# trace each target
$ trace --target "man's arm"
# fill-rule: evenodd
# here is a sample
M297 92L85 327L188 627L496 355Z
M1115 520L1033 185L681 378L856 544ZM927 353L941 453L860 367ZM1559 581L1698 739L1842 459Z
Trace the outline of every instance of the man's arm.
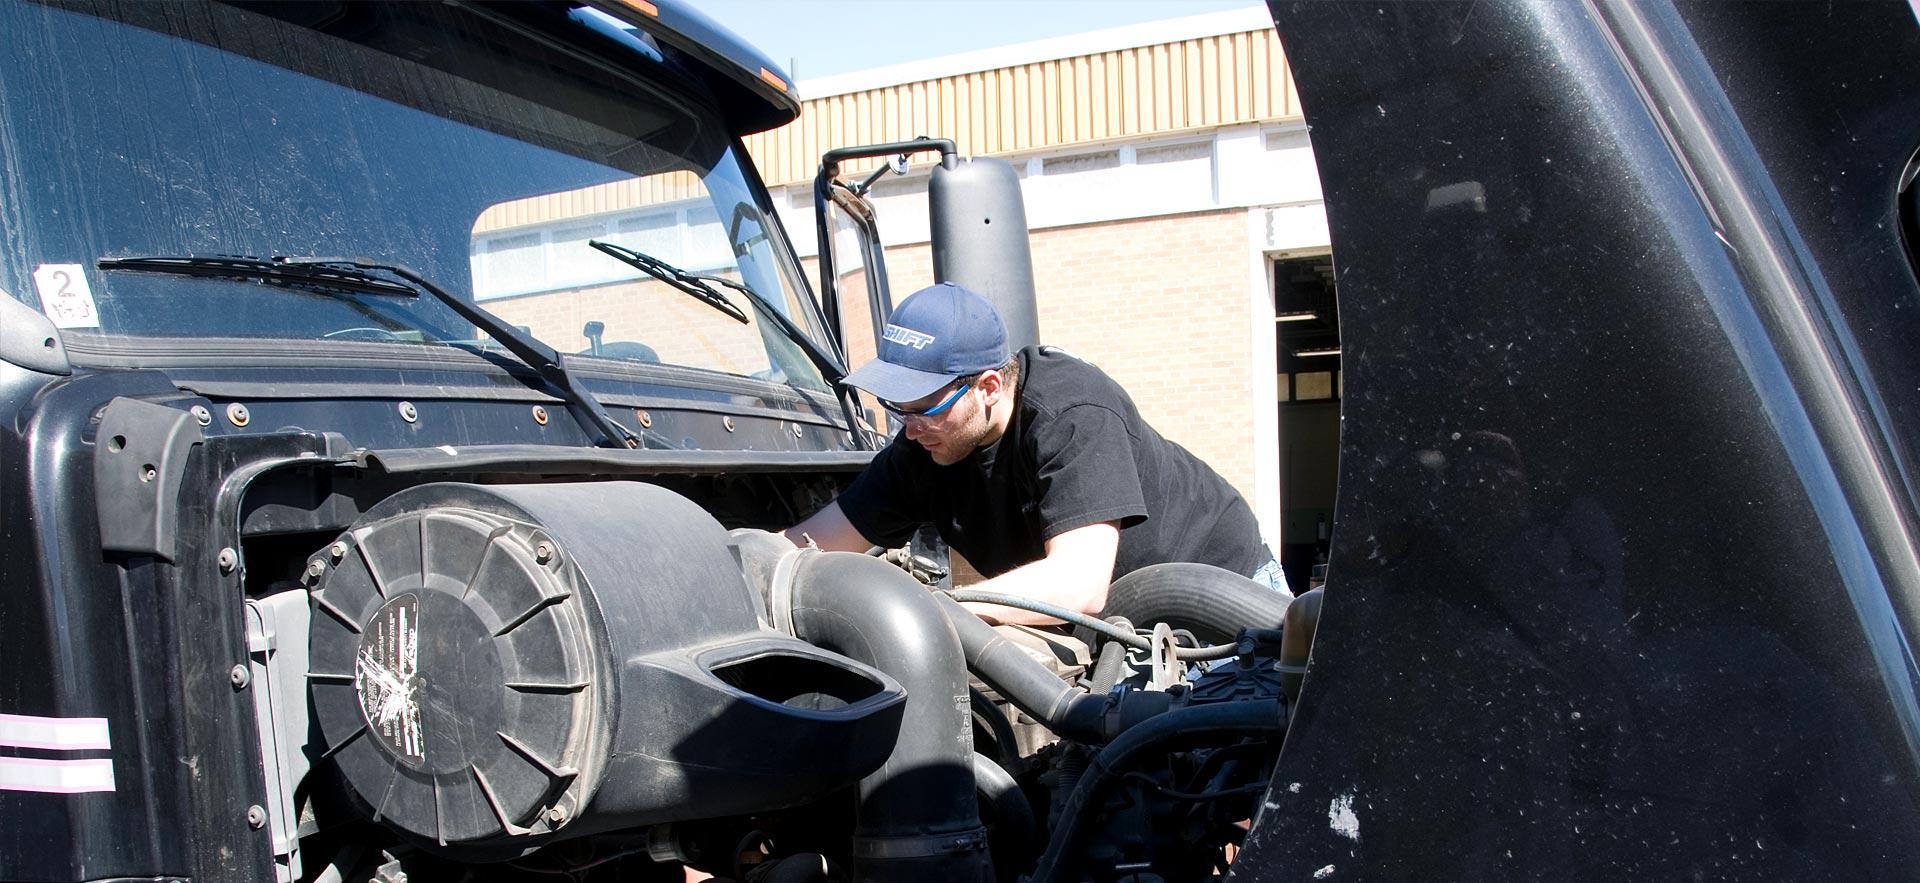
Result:
M1117 552L1118 522L1102 522L1065 531L1045 542L1046 557L967 588L1025 597L1070 610L1095 615L1104 610ZM1032 625L1057 625L1059 620L1029 611L996 605L968 603L966 607L981 617L998 623Z
M836 501L830 503L805 520L784 532L787 538L797 546L804 548L810 538L821 550L865 552L876 544L869 541L853 526Z

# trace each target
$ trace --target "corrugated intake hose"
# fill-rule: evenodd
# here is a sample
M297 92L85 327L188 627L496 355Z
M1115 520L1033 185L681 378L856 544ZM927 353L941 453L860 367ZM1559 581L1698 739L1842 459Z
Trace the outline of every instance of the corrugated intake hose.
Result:
M1161 622L1192 630L1201 641L1216 644L1231 644L1241 628L1279 628L1293 596L1270 588L1240 574L1207 564L1177 562L1152 565L1135 570L1111 583L1102 617L1122 616L1137 624L1149 625Z
M1284 709L1276 702L1229 702L1179 709L1148 720L1122 734L1100 752L1076 786L1063 807L1047 849L1028 883L1053 883L1070 877L1078 862L1081 842L1112 789L1126 770L1149 755L1165 752L1170 741L1200 736L1235 737L1284 733L1285 726Z
M854 845L855 879L877 883L977 883L991 878L985 831L979 819L973 767L972 725L965 660L959 643L931 594L909 575L878 559L852 553L800 550L782 559L769 597L790 597L790 626L796 638L878 668L903 685L909 695L895 748L882 768L859 782Z
M933 596L962 646L967 666L1016 707L1057 734L1072 741L1106 742L1107 697L1093 695L1068 683L1029 656L1022 648L1000 636L992 627L947 596Z

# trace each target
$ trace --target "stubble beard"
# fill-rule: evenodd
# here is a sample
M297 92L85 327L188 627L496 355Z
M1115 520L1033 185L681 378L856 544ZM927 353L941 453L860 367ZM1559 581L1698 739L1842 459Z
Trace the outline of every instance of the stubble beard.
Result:
M973 418L942 443L939 451L929 451L929 455L937 465L945 466L955 465L968 457L982 446L990 428L990 424L986 417L986 412L983 408L975 411Z

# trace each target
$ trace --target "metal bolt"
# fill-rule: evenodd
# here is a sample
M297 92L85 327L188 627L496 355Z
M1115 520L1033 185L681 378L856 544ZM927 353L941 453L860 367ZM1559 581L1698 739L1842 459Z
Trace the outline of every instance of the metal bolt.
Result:
M801 426L795 423L792 428L793 435L797 439L803 438L803 430Z
M142 468L140 475L140 481L147 483L151 483L157 479L157 471L156 467L150 464L145 464Z
M220 570L223 574L231 574L237 566L237 553L233 548L227 547L219 550L217 554L217 563Z
M204 427L210 425L213 419L211 411L204 406L198 405L193 405L190 409L190 413L195 419L198 424Z
M547 821L552 825L556 827L565 823L568 818L568 811L564 806L556 805L547 809L545 814Z
M398 411L404 422L413 423L418 419L418 413L414 403L403 401L398 404Z
M651 428L653 421L649 412L644 409L636 409L635 414L639 423L642 428Z
M723 425L727 432L735 432L736 426L735 422L731 416L723 416Z
M330 545L328 550L331 557L336 561L343 559L348 550L347 544L342 541L336 541Z
M550 542L542 541L537 544L535 548L535 555L537 563L544 564L549 563L554 556L554 547Z
M315 559L310 562L306 570L307 577L316 579L320 577L324 574L326 567L325 562Z
M262 807L258 805L251 805L246 812L246 821L250 827L257 830L263 828L267 822L267 817L266 810Z
M228 405L226 409L226 415L229 421L236 427L245 427L250 421L250 412L246 406L236 402Z
M532 414L536 423L543 426L549 422L549 416L547 410L542 406L537 405L532 407Z
M230 681L236 690L247 688L251 678L249 667L245 664L236 664L231 668L229 673Z

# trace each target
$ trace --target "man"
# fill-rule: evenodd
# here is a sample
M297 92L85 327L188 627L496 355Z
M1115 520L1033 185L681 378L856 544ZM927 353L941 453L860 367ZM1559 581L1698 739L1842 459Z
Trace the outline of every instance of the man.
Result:
M948 544L990 579L970 588L1021 596L1090 615L1103 611L1110 581L1140 567L1170 561L1205 562L1249 576L1283 592L1285 581L1245 501L1215 471L1146 424L1125 392L1098 368L1050 347L1031 347L1010 354L1002 318L989 302L961 286L944 282L915 292L898 306L885 329L878 356L852 373L845 383L873 394L904 428L837 500L786 532L796 544L851 551L902 544L919 524L932 524ZM1052 618L1013 608L981 606L975 612L1004 623L1051 624Z

